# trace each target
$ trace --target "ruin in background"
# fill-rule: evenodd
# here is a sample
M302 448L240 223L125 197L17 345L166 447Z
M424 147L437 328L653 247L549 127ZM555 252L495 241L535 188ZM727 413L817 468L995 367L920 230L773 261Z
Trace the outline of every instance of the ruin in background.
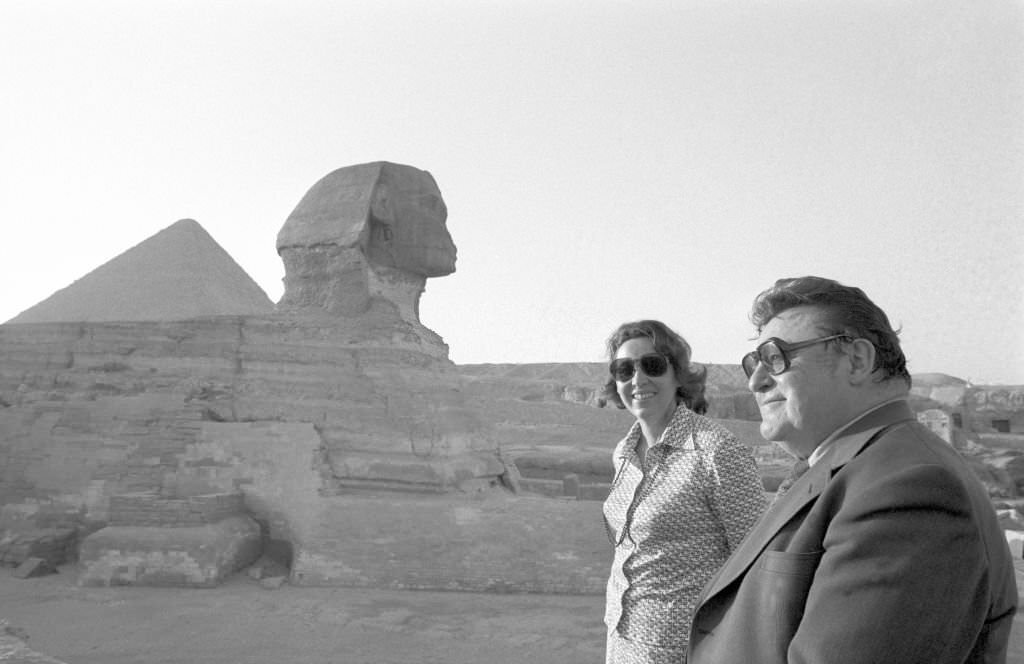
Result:
M627 412L594 408L594 389L605 380L603 363L454 366L442 337L420 323L418 307L427 279L453 273L457 253L446 226L447 210L432 175L409 166L380 162L338 169L307 191L278 233L277 248L285 267L285 294L276 306L196 221L180 220L0 327L0 562L16 563L30 556L62 561L80 554L81 582L211 585L261 555L278 561L295 584L557 592L603 592L609 556L599 509L610 478L610 450L632 421ZM992 389L915 378L915 409L938 408L951 416L951 443L966 450L988 440L1017 445L1024 432L1019 388ZM756 408L736 365L708 365L710 413L753 446L769 490L788 462L773 446L758 444ZM1024 469L1023 454L999 453L992 463L974 465L993 492L1015 498Z

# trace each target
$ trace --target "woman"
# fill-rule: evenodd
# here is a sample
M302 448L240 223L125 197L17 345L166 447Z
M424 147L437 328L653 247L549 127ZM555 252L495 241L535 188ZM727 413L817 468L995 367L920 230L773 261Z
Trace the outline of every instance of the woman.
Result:
M630 411L637 420L613 453L615 476L604 508L605 524L615 553L607 588L605 620L608 630L606 664L684 662L693 605L702 589L760 516L767 504L758 472L749 449L726 429L702 415L707 406L704 396L706 371L690 368L691 349L685 340L659 321L647 320L622 324L607 341L611 378L602 392L605 400Z

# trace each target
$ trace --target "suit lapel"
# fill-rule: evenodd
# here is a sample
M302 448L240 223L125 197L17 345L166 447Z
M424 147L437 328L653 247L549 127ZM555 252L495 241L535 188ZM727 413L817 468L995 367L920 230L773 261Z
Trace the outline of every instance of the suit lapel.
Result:
M724 589L745 573L758 558L770 542L794 516L820 495L834 474L859 453L879 434L895 422L913 418L913 414L904 400L883 407L869 413L846 428L833 444L832 449L794 483L778 502L770 507L704 589L697 606Z
M823 489L831 475L831 469L821 463L817 463L796 481L786 494L766 511L712 580L706 587L703 596L698 605L705 599L715 595L745 573L769 543L789 521L809 503L816 499Z

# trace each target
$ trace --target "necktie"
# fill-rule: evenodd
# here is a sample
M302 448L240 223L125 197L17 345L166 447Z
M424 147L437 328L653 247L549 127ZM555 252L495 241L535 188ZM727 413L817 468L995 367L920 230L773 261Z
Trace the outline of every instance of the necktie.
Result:
M774 501L778 501L804 473L808 470L809 465L805 459L798 459L794 464L789 475L781 482L777 490Z

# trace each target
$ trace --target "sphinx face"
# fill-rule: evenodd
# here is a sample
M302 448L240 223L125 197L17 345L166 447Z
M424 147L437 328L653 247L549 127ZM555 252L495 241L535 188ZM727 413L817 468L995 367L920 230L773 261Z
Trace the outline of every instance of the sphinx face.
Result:
M443 276L455 272L456 248L446 226L447 209L434 179L428 172L406 166L389 164L382 169L371 206L368 239L365 249L367 257L371 262L407 271L427 277Z

